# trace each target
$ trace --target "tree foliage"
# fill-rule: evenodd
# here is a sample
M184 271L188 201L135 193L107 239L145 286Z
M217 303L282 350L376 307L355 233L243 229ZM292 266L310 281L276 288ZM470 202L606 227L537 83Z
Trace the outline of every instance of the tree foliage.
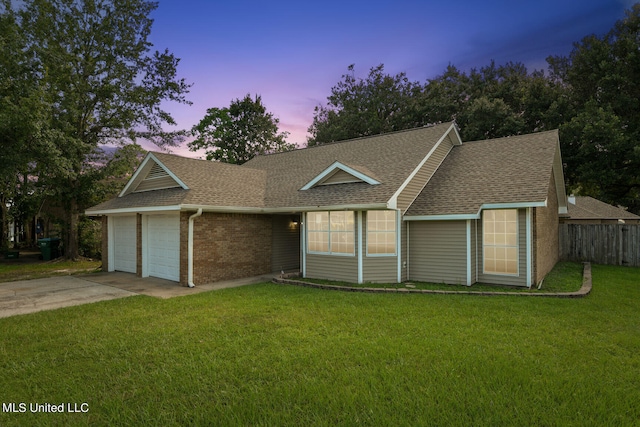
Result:
M354 72L355 65L348 66L348 73L342 76L342 81L333 87L326 106L316 106L312 125L308 130L312 135L307 144L312 145L393 131L421 125L423 121L415 122L416 116L414 109L414 96L421 90L418 83L410 82L404 72L393 76L384 73L384 65L371 68L366 79L356 78Z
M151 51L152 45L148 40L153 22L149 15L157 7L157 3L143 0L28 0L21 2L2 0L1 20L14 23L15 35L2 57L16 58L11 65L21 71L17 75L3 67L0 82L7 82L9 90L18 89L17 95L31 104L16 102L9 105L30 105L20 127L0 130L3 138L15 146L15 153L26 153L25 158L39 184L47 187L52 198L59 201L66 213L64 242L67 256L74 259L77 255L77 228L78 214L87 208L96 175L92 173L91 159L98 154L100 144L124 144L141 136L160 145L176 143L182 139L180 133L165 132L162 126L176 124L171 116L163 107L163 101L188 102L185 97L190 85L177 77L178 59L168 51ZM37 156L31 148L34 141L46 148L37 150L42 156ZM8 111L13 116L23 113Z
M617 22L611 31L602 37L589 35L576 44L568 57L549 57L552 74L564 84L575 115L560 126L568 182L578 193L599 198L607 202L627 206L636 213L640 212L640 3L636 3L626 14L625 18Z
M234 164L243 164L257 155L292 150L295 146L286 142L287 132L279 132L278 128L279 120L267 111L260 96L256 95L254 100L248 93L244 98L232 101L229 107L221 108L209 108L204 118L192 128L192 135L197 137L188 144L190 150L195 151L205 149L207 159Z
M566 180L570 191L596 197L609 203L626 206L640 214L640 2L604 36L589 35L575 45L569 56L548 57L548 74L541 70L530 72L520 63L494 64L464 72L450 64L441 75L422 84L409 81L403 72L394 76L385 74L383 64L371 69L365 79L355 77L353 64L332 89L326 104L316 107L308 144L313 145L448 121L457 121L463 140L477 140L529 133L559 128Z
M393 76L384 73L384 66L380 65L371 69L366 79L359 79L354 76L354 65L349 66L349 73L342 76L343 80L333 87L326 106L316 106L313 124L308 130L311 134L307 144L312 145L387 132L454 120L459 124L464 138L468 140L492 138L548 129L558 125L558 114L564 113L564 106L558 103L561 86L546 78L543 72L536 71L529 73L521 63L508 63L498 67L492 61L488 66L465 73L450 64L443 74L422 84L409 81L404 73Z

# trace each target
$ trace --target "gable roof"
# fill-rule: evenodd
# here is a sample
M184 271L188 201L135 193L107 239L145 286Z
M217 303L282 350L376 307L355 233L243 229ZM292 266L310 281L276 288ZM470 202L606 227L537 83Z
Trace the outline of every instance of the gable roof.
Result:
M455 146L406 213L406 219L428 219L477 218L482 208L492 208L545 206L553 170L554 172L561 210L566 201L559 147L558 132L556 130L525 135L464 143L460 146Z
M611 220L628 219L640 220L640 216L634 214L625 210L625 209L608 204L594 198L587 196L570 196L568 206L568 214L571 219L607 219Z
M293 211L334 208L345 209L387 208L391 198L411 177L436 145L448 137L460 144L459 137L452 122L438 125L333 143L281 153L259 156L240 166L181 157L162 153L149 153L119 197L88 209L87 214L103 214L132 211L206 208L204 209L261 212ZM135 192L136 186L145 180L145 173L153 163L170 172L179 187L140 192ZM336 185L316 185L334 172L346 173L358 179ZM302 189L310 183L309 189Z
M328 144L287 152L255 157L243 166L263 170L267 173L265 206L273 208L286 206L306 209L339 206L346 208L365 207L385 208L394 194L405 182L437 143L450 134L455 132L455 125L450 122L438 125L396 132ZM380 184L372 185L364 182L348 183L338 185L318 186L302 191L298 191L337 161L377 180Z
M373 185L381 183L372 176L373 174L365 168L361 166L352 166L346 165L340 162L336 161L312 180L303 186L301 190L305 191L319 185L328 185L349 183L364 182Z
M148 154L119 197L104 202L87 210L87 214L152 210L159 208L163 210L178 210L186 206L213 205L223 207L244 207L259 208L263 206L265 183L265 171L217 162L188 158L162 153L153 152ZM149 162L160 165L164 169L169 170L184 186L140 192L135 192L135 182L142 182L139 178L148 167Z
M461 143L454 123L445 124L361 138L282 153L258 156L241 166L158 153L150 153L118 197L88 209L89 215L135 212L197 209L237 212L287 212L338 209L360 210L396 208L398 195L410 183L415 188L417 173L443 142L453 147L443 160L438 160L435 172L429 181L425 178L414 191L417 196L406 210L405 219L430 219L477 218L482 208L546 206L550 180L554 175L560 211L566 213L566 200L557 130L491 140Z

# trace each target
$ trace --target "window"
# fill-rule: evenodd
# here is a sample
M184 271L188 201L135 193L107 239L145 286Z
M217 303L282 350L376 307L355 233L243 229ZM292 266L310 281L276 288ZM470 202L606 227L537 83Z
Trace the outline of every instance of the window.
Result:
M328 212L312 212L307 214L308 245L308 250L311 252L329 252L328 246L329 238L329 231Z
M483 237L484 273L518 275L518 269L517 210L513 209L511 210L488 210L483 212Z
M396 211L369 211L367 214L367 255L396 255Z
M344 254L353 255L355 252L354 211L336 211L334 212L311 212L307 214L307 226L308 248L309 252L336 254Z

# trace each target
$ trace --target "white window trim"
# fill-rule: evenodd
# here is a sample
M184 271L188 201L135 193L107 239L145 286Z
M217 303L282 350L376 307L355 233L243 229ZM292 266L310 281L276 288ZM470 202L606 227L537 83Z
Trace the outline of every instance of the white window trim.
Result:
M331 252L331 220L330 216L332 211L326 211L328 214L329 228L326 232L328 234L328 252L318 251L314 251L309 248L309 242L308 233L313 232L324 232L326 231L319 231L313 230L309 231L308 225L306 231L306 241L307 245L306 249L308 254L317 255L344 256L347 257L355 257L356 253L357 236L356 235L357 227L355 223L356 219L356 212L352 211L354 218L354 230L352 231L354 235L353 253L338 252Z
M372 254L369 253L369 232L370 234L369 227L369 211L366 219L367 223L366 236L366 256L371 258L384 257L394 257L398 256L398 224L397 218L398 216L397 211L392 211L396 214L396 218L394 220L394 224L396 227L394 237L395 245L395 249L394 253L386 253L382 254L378 253ZM391 232L386 232L389 233Z
M517 273L511 273L489 272L485 271L485 260L486 252L485 247L488 245L485 245L485 233L484 220L483 215L481 219L482 223L482 259L483 275L489 275L511 277L520 277L520 222L519 213L518 209L512 209L516 211L516 243L515 247L517 252L516 262L517 268ZM513 210L511 209L491 209L494 210Z
M308 190L314 187L314 186L322 184L323 180L337 170L341 170L355 177L355 178L371 185L376 185L380 184L380 182L356 170L337 161L336 161L313 179L305 185L299 190L303 191Z

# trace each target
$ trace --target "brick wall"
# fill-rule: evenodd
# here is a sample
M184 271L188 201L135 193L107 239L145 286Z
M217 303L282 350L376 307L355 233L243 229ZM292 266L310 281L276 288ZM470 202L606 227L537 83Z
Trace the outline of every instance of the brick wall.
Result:
M559 221L557 195L554 176L552 172L547 199L547 207L535 208L534 215L534 246L535 250L534 259L534 281L538 282L543 279L559 260L559 242L558 227Z
M271 272L272 219L270 215L203 213L203 215L194 219L194 281L195 285L252 276ZM180 221L181 245L181 267L180 282L186 285L188 281L188 219L194 212L182 212Z

